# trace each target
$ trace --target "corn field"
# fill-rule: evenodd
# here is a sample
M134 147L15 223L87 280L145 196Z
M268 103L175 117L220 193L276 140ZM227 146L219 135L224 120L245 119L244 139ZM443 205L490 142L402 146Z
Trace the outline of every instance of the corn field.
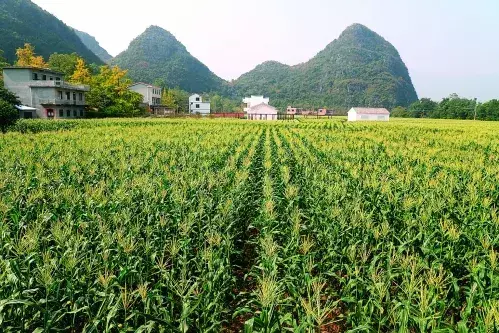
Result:
M91 120L80 123L51 122L23 125L23 130L0 135L0 331L7 332L349 332L492 332L499 330L499 143L499 124L482 122L421 120L349 124L336 120L305 120L298 122L254 122L239 120Z

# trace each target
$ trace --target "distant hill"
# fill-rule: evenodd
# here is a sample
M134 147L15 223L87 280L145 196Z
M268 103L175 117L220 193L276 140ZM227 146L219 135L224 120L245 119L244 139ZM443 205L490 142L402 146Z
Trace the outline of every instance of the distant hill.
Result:
M96 55L104 62L107 62L112 59L112 57L104 48L100 46L99 42L92 36L87 33L74 29L75 32L81 40L86 47Z
M419 99L412 83L408 70L395 47L380 36L363 25L355 24L346 29L340 36L306 63L290 66L273 61L263 63L233 82L233 86L239 95L263 94L269 96L273 105L280 107L291 105L306 107L319 107L323 106L347 108L353 106L381 106L385 107L406 106Z
M202 92L219 91L224 83L224 81L213 73L202 63L191 55L187 50L171 33L157 26L150 26L146 31L131 42L127 50L121 53L115 58L111 60L111 64L117 65L124 69L128 69L128 74L133 80L151 83L158 79L162 80L170 87L177 87L190 92Z
M2 49L7 60L12 63L16 60L15 52L17 48L22 47L25 43L29 43L34 46L37 54L41 55L47 60L52 53L71 53L75 52L81 56L89 63L94 63L101 64L102 60L86 47L73 30L51 14L45 11L29 0L0 0L0 49Z
M111 63L128 70L128 74L133 80L151 83L158 79L163 81L168 87L177 87L190 92L202 92L219 91L223 89L224 81L213 73L202 63L188 52L184 45L179 42L171 33L157 26L151 26L146 31L131 42L127 50L118 55L117 57L111 60Z

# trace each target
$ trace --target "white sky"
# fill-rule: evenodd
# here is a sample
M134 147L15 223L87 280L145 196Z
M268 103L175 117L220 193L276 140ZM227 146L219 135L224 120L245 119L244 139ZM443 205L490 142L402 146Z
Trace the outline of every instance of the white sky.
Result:
M186 46L189 52L203 62L215 73L225 79L235 79L265 60L275 60L291 65L306 61L335 39L351 23L361 23L383 36L397 48L408 68L419 96L440 99L454 92L465 97L478 97L480 101L499 97L499 0L250 0L143 0L139 1L119 0L32 0L38 5L55 15L68 25L93 35L106 50L113 56L126 49L130 41L151 25L157 25L169 31Z

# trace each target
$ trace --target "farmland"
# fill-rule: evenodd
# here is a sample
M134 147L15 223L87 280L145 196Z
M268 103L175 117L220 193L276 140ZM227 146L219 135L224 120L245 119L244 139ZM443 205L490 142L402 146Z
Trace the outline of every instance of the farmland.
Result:
M484 122L417 120L348 124L338 120L310 120L268 123L236 120L177 120L94 120L75 122L38 123L0 136L0 327L7 332L68 330L94 332L108 331L233 332L245 329L249 332L339 332L353 330L364 332L493 331L499 323L499 124Z

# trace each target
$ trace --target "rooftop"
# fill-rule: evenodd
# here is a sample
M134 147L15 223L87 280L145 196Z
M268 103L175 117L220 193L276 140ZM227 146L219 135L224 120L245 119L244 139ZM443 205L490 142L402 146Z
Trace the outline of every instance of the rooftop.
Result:
M272 106L268 104L264 103L259 103L261 104L258 104L249 108L248 112L254 113L263 108L271 109L269 110L277 113L278 110Z
M64 73L49 69L50 68L42 68L30 66L8 66L3 68L4 69L27 69L45 72L59 75L64 76Z
M351 109L357 112L357 114L388 114L389 116L390 112L385 108L367 108L359 107L355 107Z
M162 88L151 84L150 84L142 82L137 82L129 86L130 87L138 85L146 85L144 86L155 88L160 89Z

